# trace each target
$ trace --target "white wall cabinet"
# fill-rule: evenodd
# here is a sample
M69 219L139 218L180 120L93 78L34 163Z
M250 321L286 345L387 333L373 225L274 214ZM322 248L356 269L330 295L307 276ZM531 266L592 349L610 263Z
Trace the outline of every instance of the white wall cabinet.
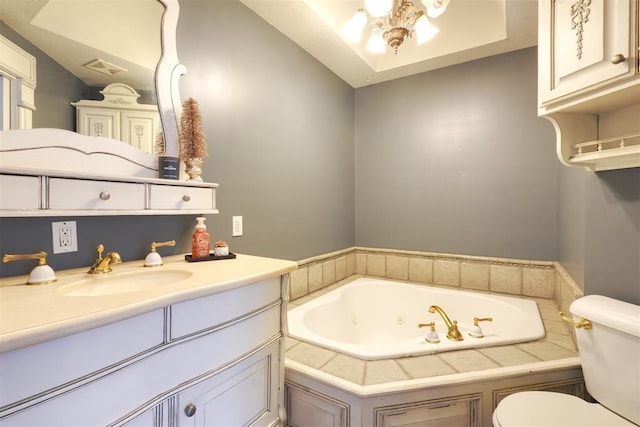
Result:
M100 93L104 96L104 100L81 100L71 104L76 107L76 129L78 133L89 136L113 138L124 142L147 153L153 153L156 134L160 131L160 123L157 105L138 104L139 94L127 84L115 83L105 87Z
M540 102L544 106L560 100L564 96L594 89L600 84L609 83L621 78L633 76L635 70L632 63L629 59L634 57L631 44L632 32L631 0L593 0L587 1L564 0L540 1L541 17L545 18L545 25L540 27L541 38L544 42L545 51L541 66Z
M638 0L540 0L539 5L539 17L538 64L539 70L538 113L552 122L556 131L558 156L565 165L586 167L595 171L636 167L640 167L640 106L639 23L640 9Z
M279 276L212 295L175 304L92 330L0 354L0 370L2 374L2 388L0 392L0 426L41 426L55 421L55 425L112 426L226 426L237 425L271 426L280 424L283 404L284 379L282 375L281 280ZM28 382L23 378L28 372Z

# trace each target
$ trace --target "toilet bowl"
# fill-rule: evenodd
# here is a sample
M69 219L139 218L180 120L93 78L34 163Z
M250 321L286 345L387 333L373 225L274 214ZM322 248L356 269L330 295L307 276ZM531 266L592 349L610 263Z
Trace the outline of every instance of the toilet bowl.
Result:
M576 337L586 388L597 403L590 403L575 396L560 393L541 391L527 391L511 394L500 401L493 414L492 420L494 427L539 427L562 426L599 427L640 426L640 306L597 295L589 295L574 301L569 309L575 317L569 320L576 326Z
M502 400L494 412L492 420L494 427L588 427L635 427L636 425L625 419L615 413L596 403L589 403L575 396L560 393L539 391L529 391L512 394Z

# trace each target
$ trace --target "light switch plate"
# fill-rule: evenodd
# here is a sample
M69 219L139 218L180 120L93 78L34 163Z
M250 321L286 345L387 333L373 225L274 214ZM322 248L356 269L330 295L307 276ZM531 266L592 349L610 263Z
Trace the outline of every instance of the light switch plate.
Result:
M233 216L232 219L232 236L234 237L238 237L243 235L243 217L241 216Z

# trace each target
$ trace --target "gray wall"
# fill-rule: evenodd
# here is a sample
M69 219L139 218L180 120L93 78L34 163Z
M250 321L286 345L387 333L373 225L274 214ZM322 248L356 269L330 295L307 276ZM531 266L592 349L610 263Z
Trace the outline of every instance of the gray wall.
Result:
M555 155L553 127L550 123L536 116L536 49L532 48L497 56L356 90L356 245L461 254L544 260L557 259L556 237L557 233L558 163Z
M561 226L559 260L572 276L583 287L585 294L602 294L640 305L640 168L595 173L581 169L564 168L559 185L567 190L563 192L566 196L560 199L560 214Z
M181 97L192 97L198 101L203 116L209 154L204 166L204 178L220 184L219 198L220 214L210 218L208 222L216 237L227 240L232 250L244 253L275 256L297 260L351 246L354 242L353 209L354 180L353 173L354 92L352 88L239 2L232 0L182 0L178 37L178 52L189 73L181 79ZM232 215L242 215L244 220L244 236L231 238Z

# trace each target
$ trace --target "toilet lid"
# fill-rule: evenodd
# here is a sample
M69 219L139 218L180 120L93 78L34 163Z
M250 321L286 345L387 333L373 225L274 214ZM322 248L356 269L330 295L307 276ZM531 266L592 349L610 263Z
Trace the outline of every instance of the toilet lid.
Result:
M531 391L516 393L508 396L501 401L494 412L493 420L496 427L541 427L560 426L567 427L572 426L615 427L620 426L631 427L636 425L598 404L589 403L575 396L552 392Z

